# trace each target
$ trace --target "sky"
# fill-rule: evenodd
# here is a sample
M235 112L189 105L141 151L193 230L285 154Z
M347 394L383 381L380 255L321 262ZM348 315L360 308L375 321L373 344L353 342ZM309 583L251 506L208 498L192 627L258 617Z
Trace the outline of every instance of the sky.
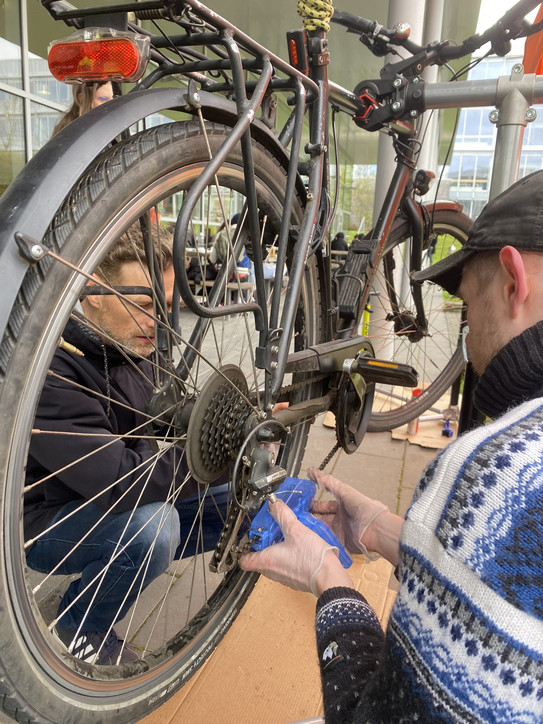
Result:
M479 19L477 27L477 32L481 32L485 30L495 23L509 9L515 4L515 0L481 0ZM522 55L525 40L523 39L515 42L512 49L518 54ZM529 19L534 17L537 12L537 7L528 17Z
M480 32L491 26L495 21L505 14L505 12L515 4L515 0L481 0L481 5L477 32ZM535 15L537 8L536 10L530 15Z

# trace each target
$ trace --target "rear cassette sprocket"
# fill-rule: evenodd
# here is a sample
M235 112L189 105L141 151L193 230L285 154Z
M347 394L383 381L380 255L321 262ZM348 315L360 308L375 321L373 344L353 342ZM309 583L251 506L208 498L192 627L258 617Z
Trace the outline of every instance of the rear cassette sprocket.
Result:
M192 411L187 433L186 453L189 469L194 478L203 485L212 483L220 478L233 463L249 432L256 422L256 414L250 402L248 388L245 376L240 368L234 365L225 365L211 375L198 398Z

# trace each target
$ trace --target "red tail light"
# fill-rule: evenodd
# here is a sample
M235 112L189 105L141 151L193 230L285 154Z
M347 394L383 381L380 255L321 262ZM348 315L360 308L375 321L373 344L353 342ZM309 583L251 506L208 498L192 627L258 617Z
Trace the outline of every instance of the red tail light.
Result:
M66 38L52 42L48 50L48 61L50 70L53 76L62 82L71 83L91 82L109 80L132 82L137 80L143 75L149 55L149 38L139 34L111 29L87 28L75 32Z

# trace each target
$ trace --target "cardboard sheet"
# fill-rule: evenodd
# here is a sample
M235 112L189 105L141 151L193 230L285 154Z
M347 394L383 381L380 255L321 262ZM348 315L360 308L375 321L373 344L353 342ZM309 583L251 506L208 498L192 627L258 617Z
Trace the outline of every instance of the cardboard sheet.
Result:
M312 595L293 591L261 577L235 622L209 660L183 689L152 714L142 720L146 724L273 724L283 724L322 715L322 699L314 633L315 599ZM388 619L396 593L396 584L390 564L383 559L367 563L362 556L356 556L350 572L356 586L366 597L384 624Z

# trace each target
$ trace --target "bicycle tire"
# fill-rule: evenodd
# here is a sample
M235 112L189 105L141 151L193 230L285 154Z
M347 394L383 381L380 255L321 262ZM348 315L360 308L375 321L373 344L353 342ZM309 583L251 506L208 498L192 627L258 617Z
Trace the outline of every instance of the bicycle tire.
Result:
M22 722L132 722L153 710L183 686L212 652L244 604L258 576L234 568L211 585L203 572L195 612L187 611L185 623L141 653L144 666L83 667L54 640L44 609L33 587L35 573L26 566L23 544L22 505L25 466L36 406L60 334L85 283L80 271L90 274L122 231L131 226L148 208L162 209L189 189L209 160L208 146L214 154L230 130L218 124L191 121L172 123L147 130L110 148L89 167L57 213L42 243L74 266L70 267L48 256L29 270L21 286L0 351L0 423L2 556L0 566L0 690L4 712ZM253 141L257 198L265 222L276 233L283 206L286 174L283 168L263 147ZM322 318L319 271L314 257L309 257L305 270L295 330L295 349L320 341ZM218 188L233 197L244 192L241 150L237 146L217 172ZM302 458L310 423L309 419L294 428L279 463L295 475ZM224 332L225 344L213 337L209 348L216 359L209 359L201 352L193 379L208 362L212 371L224 362L218 355L223 352L229 363L234 337ZM246 313L213 322L216 338L220 324L244 324L247 350L254 333ZM294 383L290 401L302 400L312 390ZM173 615L166 609L159 623L165 627L180 615L176 607ZM300 222L302 201L295 199L292 215L293 225ZM204 551L196 551L193 572L204 559ZM260 378L248 382L256 390Z
M371 310L368 336L373 342L377 357L412 365L418 371L420 395L415 397L411 388L397 387L391 388L378 384L368 428L369 432L389 431L414 420L440 400L462 372L464 364L460 340L460 330L462 322L462 305L460 300L451 298L434 284L425 283L422 290L423 302L431 336L425 336L417 341L409 341L410 333L394 330L393 323L385 321L392 307L388 290L393 286L399 301L400 312L414 315L414 307L407 272L403 273L403 292L401 288L402 264L406 257L405 249L409 246L410 225L405 218L397 217L383 251L374 283L370 297ZM459 210L425 207L431 225L423 255L423 263L429 264L457 250L467 239L473 221ZM385 280L384 260L394 254L395 261L394 281Z

